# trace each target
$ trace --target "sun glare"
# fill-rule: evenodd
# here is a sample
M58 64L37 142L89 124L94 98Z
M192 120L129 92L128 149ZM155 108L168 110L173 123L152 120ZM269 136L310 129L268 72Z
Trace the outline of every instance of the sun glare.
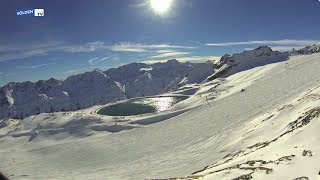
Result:
M158 14L162 14L164 13L171 7L173 0L150 0L150 3L153 10Z

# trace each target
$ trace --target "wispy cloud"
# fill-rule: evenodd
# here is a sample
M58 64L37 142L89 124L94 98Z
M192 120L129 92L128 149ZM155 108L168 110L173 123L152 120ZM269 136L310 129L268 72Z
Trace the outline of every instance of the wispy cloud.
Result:
M87 72L90 72L94 70L96 68L94 67L84 67L86 68L81 68L66 70L68 71L63 72L65 78L66 77L71 76L71 75L75 75ZM111 68L113 67L107 66L99 66L99 69L103 69L102 70Z
M256 41L252 41L234 42L216 43L210 43L204 45L211 46L229 46L246 45L279 45L283 46L292 45L305 46L319 43L320 41L320 40L295 40L286 39L282 40L276 40L272 41L268 40Z
M44 49L50 49L54 47L56 47L64 43L60 41L49 41L47 42L35 42L27 46L19 44L19 45L12 44L0 45L0 52L6 52L4 53L12 52L27 51L31 50Z
M89 64L94 65L107 60L110 59L114 58L112 57L114 56L109 56L102 58L98 58L98 57L90 59L88 62Z
M148 6L148 2L144 0L142 2L134 4L129 4L129 7L132 8L140 8Z
M98 42L92 42L80 45L69 45L63 42L56 42L34 43L28 46L14 45L8 45L7 47L3 46L0 46L0 51L2 55L0 57L0 62L3 61L13 60L18 59L22 59L39 56L43 56L56 52L78 53L83 53L96 51L110 48L111 47L105 45L104 42L96 41Z
M0 62L3 61L13 60L18 59L23 59L38 56L44 56L50 54L48 53L57 52L68 52L72 53L89 52L109 48L102 42L98 42L100 41L88 43L81 45L70 45L66 44L63 42L51 41L53 42L43 42L31 43L27 45L25 44L17 44L19 45L10 44L6 46L0 46L0 51L1 53L0 58Z
M176 52L174 50L164 49L162 50L156 50L155 53L165 53Z
M188 62L186 61L195 62L204 62L210 60L212 61L220 59L220 57L218 56L189 56L185 57L182 57L174 58L181 62ZM144 63L150 64L160 62L165 62L169 59L148 59L150 60L141 61Z
M23 46L19 45L15 46L14 45L6 46L0 46L0 51L2 54L0 57L0 62L3 61L22 59L33 57L49 55L55 53L87 53L96 51L107 50L116 52L120 52L137 53L138 55L147 54L150 56L160 56L157 58L164 57L171 57L184 55L191 54L187 52L183 52L180 50L193 49L198 47L166 44L144 44L128 42L122 42L111 45L107 45L103 42L99 41L76 45L72 44L67 44L64 42L52 42L33 44L29 46ZM103 59L103 58L99 60L95 59L90 61L90 64L94 63L98 63L108 59L109 58ZM109 59L116 59L116 57L112 57L114 58Z
M7 73L3 75L6 77L16 76L18 74L14 72L10 72L12 73Z
M89 64L94 65L94 61L98 59L97 57L95 58L93 58L89 60L88 61Z
M218 56L191 56L187 57L183 57L177 58L177 60L182 62L191 61L206 61L211 60L211 61L220 59L222 57Z
M288 51L293 49L293 48L297 50L297 49L301 49L305 47L306 46L271 46L272 49L276 51L283 51L281 52L286 51Z
M183 52L177 51L175 52L167 52L152 56L151 58L161 58L176 57L182 57L180 56L191 54L191 52Z
M105 49L108 47L103 43L105 42L96 41L98 42L93 42L82 45L79 46L79 45L61 47L60 49L67 52L72 52L76 53L87 52L97 51L98 50Z
M84 72L90 70L87 68L80 68L78 69L71 69L67 71L64 72L65 76L66 74L67 76L76 74Z
M18 59L23 59L31 57L39 56L43 56L48 54L51 51L57 50L57 46L58 47L62 45L62 42L58 42L54 41L52 42L36 43L26 46L17 45L9 44L5 47L4 46L0 46L0 51L2 55L0 57L0 62L3 61L13 60Z
M139 44L127 42L121 42L123 43L118 43L114 45L110 48L112 51L127 52L134 52L139 53L146 52L151 50L160 49L194 49L197 47L187 46L182 46L166 44Z
M57 64L55 63L45 63L47 64L42 64L27 66L19 66L16 68L21 69L34 69L42 67L46 67L47 66Z
M132 52L139 53L146 52L147 50L143 48L140 47L121 44L117 44L111 47L112 52L113 51L120 52Z
M1 45L0 46L0 52L8 52L17 51L21 48L15 47L9 47Z
M101 62L105 61L111 58L109 55L108 57L106 57L102 58L95 62L97 64Z

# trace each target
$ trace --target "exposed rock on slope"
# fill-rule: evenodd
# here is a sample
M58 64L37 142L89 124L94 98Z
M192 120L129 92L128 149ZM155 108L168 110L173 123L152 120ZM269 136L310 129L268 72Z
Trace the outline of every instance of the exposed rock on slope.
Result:
M273 51L270 47L264 46L262 46L252 50L245 51L241 53L237 53L231 56L232 55L227 54L222 57L221 57L220 61L216 63L216 67L214 73L208 79L208 80L212 80L217 78L220 77L226 77L236 73L239 72L254 68L254 67L266 65L272 63L274 63L284 61L288 59L289 55L287 52L283 53L277 51Z
M41 113L62 111L77 110L90 107L94 105L103 104L128 98L151 95L155 95L163 92L170 82L174 80L192 68L194 64L188 63L181 63L175 60L169 60L168 62L149 65L141 63L134 63L115 68L110 69L104 72L97 69L91 72L87 72L82 74L71 76L63 81L60 81L52 78L46 81L41 80L35 83L31 82L27 82L17 83L13 82L6 85L0 89L0 118L8 117L21 118Z
M208 81L213 80L217 78L223 77L227 77L238 72L247 70L256 67L287 60L289 56L289 53L282 53L277 51L273 51L270 47L264 46L251 50L245 51L241 53L237 53L232 55L227 54L221 57L219 61L215 63L209 62L199 64L195 66L188 72L176 80L172 82L168 88L168 90L173 91L177 90L183 86L187 84L202 83L208 80Z
M313 44L315 45L307 46L306 47L299 50L294 50L290 53L295 54L308 54L319 53L320 51L320 44Z
M214 73L214 63L209 61L205 63L200 63L194 66L191 70L187 72L182 76L178 78L174 81L167 87L167 91L173 91L178 89L178 88L183 86L187 84L197 84L201 83L207 79L208 77Z
M190 70L194 65L190 63L181 63L174 59L168 61L165 63L157 63L148 65L141 63L134 63L116 68L110 69L105 72L110 78L120 83L125 87L125 91L128 98L135 97L148 96L163 93L168 85L174 80Z

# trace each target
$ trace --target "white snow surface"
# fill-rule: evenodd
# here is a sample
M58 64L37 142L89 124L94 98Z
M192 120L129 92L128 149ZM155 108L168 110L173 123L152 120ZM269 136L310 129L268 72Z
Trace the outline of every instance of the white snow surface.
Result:
M320 54L306 55L292 56L286 61L257 67L234 74L226 78L220 78L198 85L184 85L185 90L195 89L198 91L188 99L177 104L169 110L161 113L127 117L111 117L98 115L94 112L104 106L94 106L88 109L71 112L50 113L31 116L22 120L14 119L0 119L0 170L11 179L136 179L173 178L186 179L190 178L207 179L230 179L248 175L256 179L292 179L305 176L314 179L319 178L320 146L319 142L320 138L318 131L320 127ZM145 72L140 79L148 80L155 77ZM168 95L174 95L179 92L173 92ZM68 97L64 92L61 96Z

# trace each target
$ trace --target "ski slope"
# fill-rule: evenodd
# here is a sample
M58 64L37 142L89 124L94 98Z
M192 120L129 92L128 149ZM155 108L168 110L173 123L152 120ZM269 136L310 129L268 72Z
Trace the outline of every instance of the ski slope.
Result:
M11 119L2 121L0 132L0 170L10 178L15 179L136 179L171 178L230 179L246 175L258 179L291 179L304 176L314 179L319 178L318 174L320 170L317 166L320 161L320 134L316 132L320 126L318 114L320 105L320 54L292 56L286 61L258 67L237 73L227 78L221 78L199 85L197 93L193 95L188 99L174 106L171 110L154 115L150 114L136 117L113 118L100 116L94 112L102 106L95 106L88 109L71 112L42 114L26 118L22 121ZM306 117L310 122L305 123ZM304 157L304 150L308 151Z

